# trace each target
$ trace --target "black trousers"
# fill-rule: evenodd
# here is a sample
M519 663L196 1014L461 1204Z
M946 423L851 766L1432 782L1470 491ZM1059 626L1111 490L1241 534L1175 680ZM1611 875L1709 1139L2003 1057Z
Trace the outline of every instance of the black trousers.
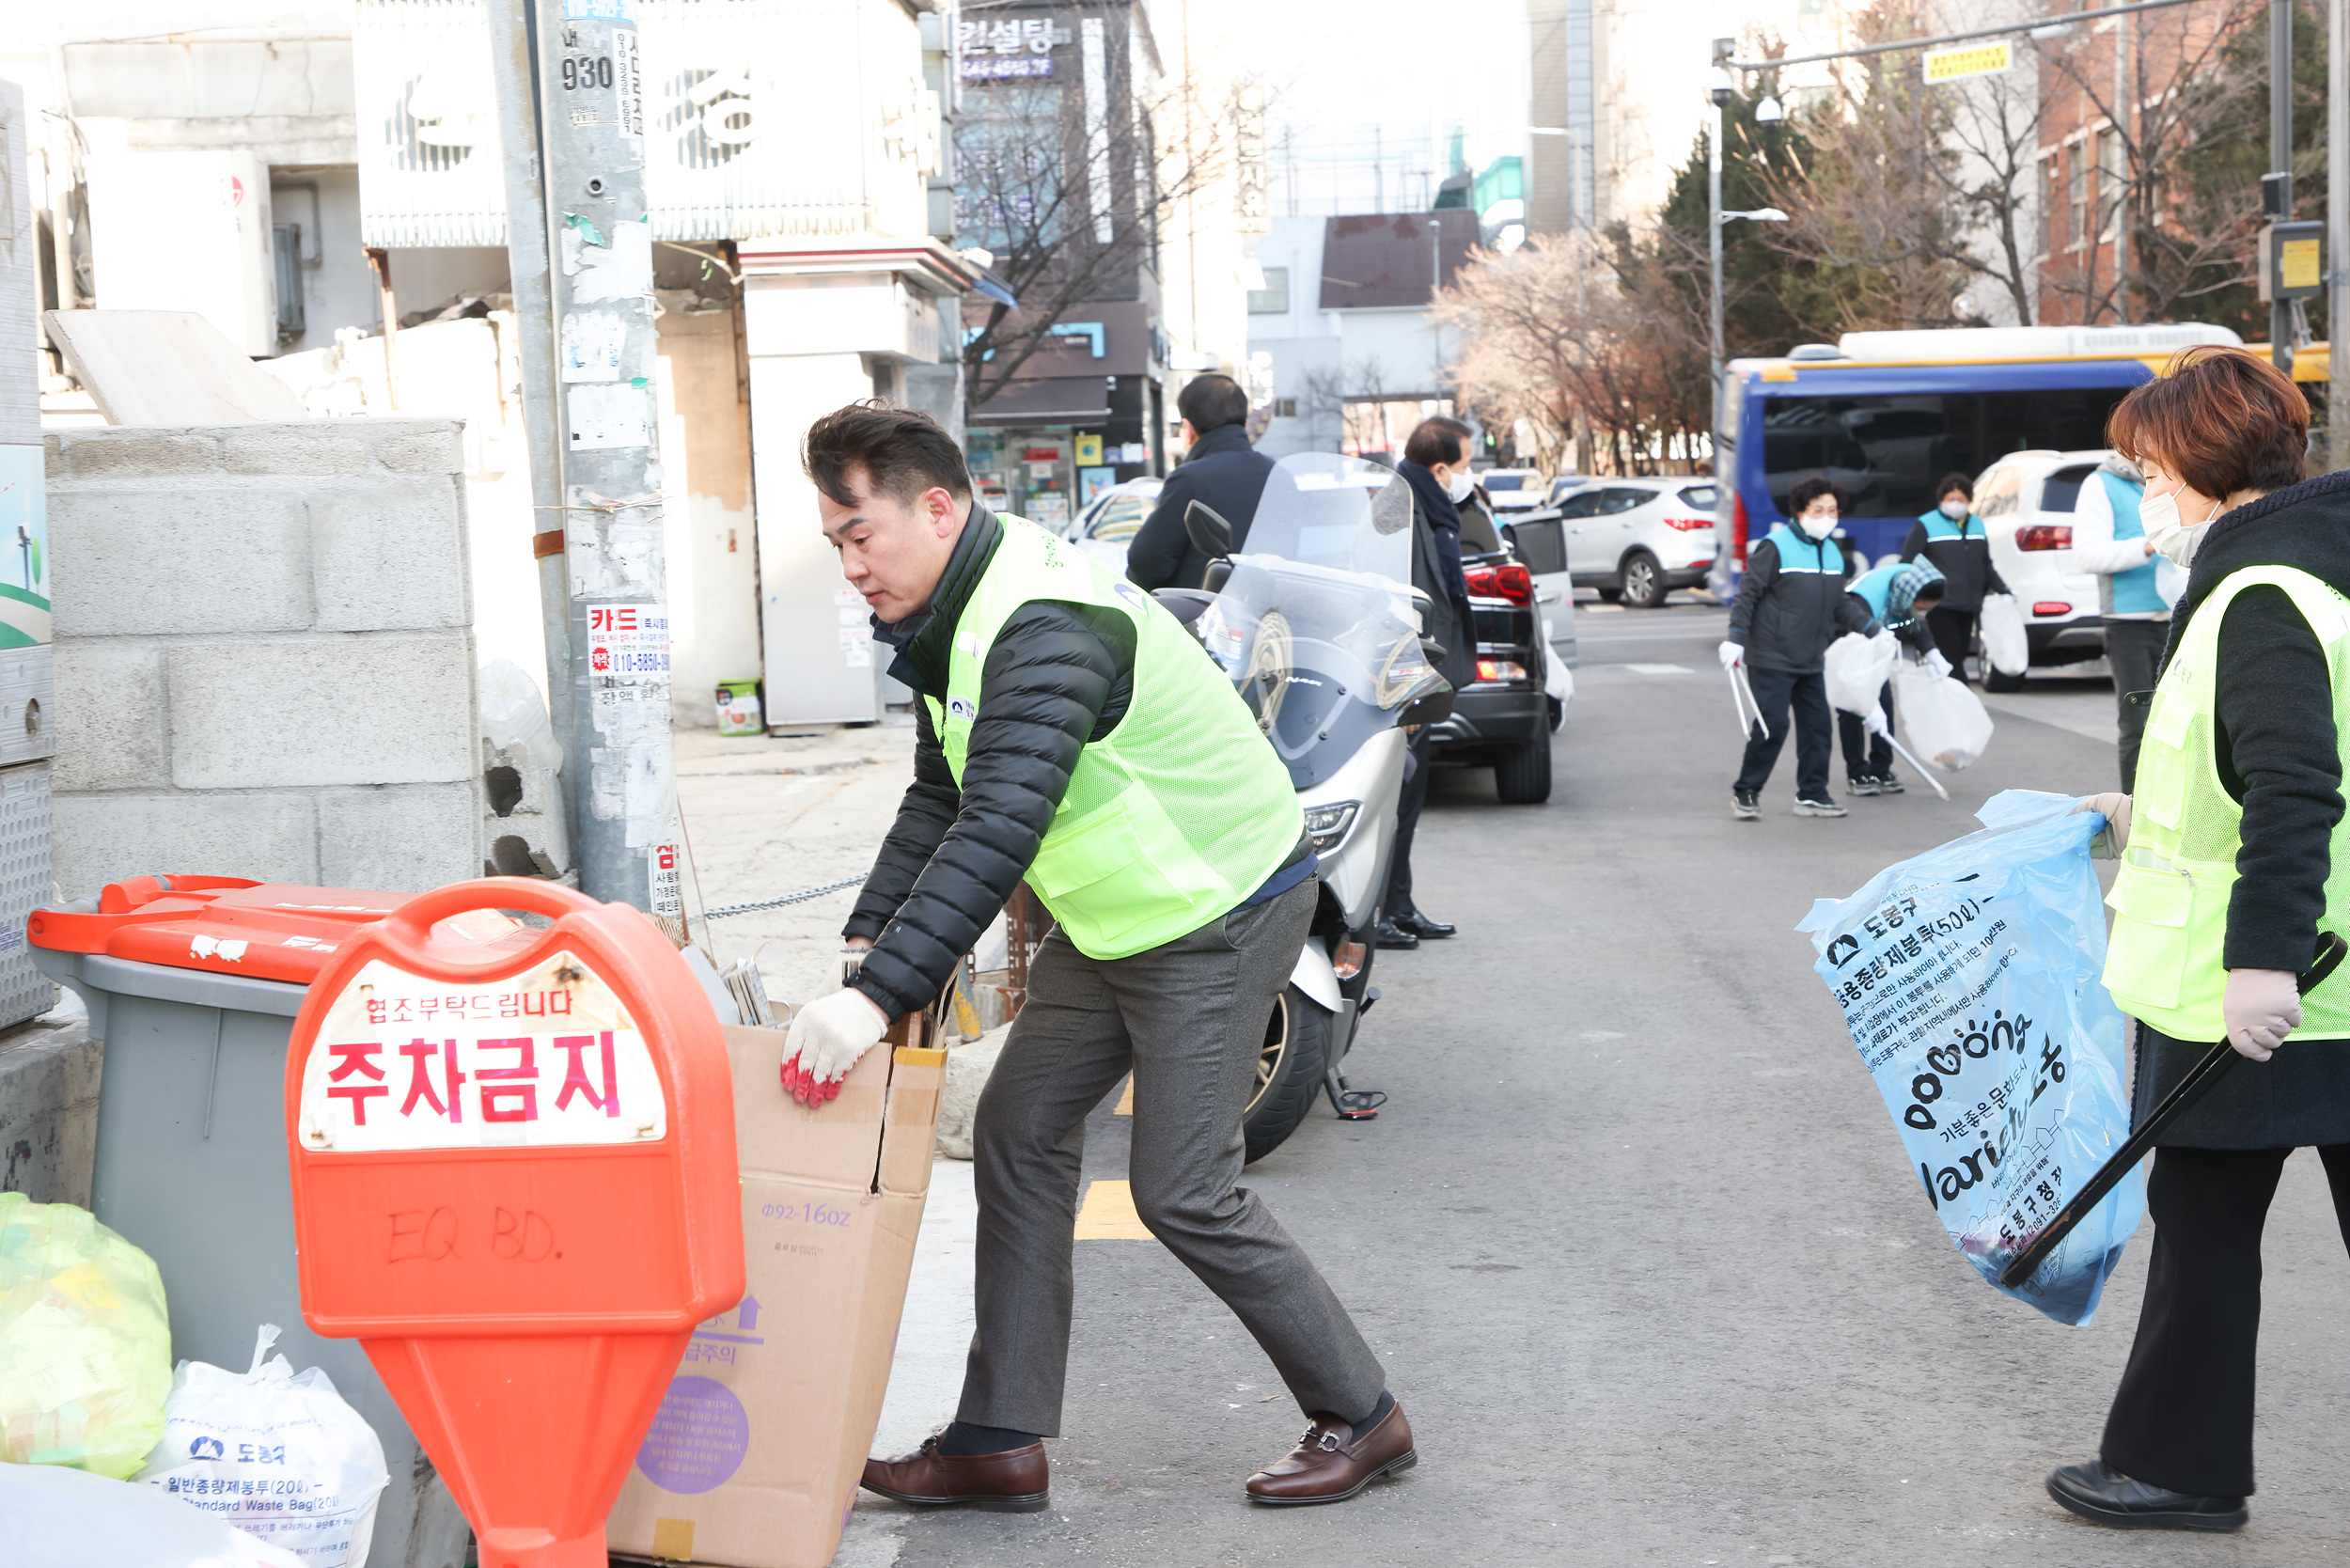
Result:
M2168 621L2138 620L2107 620L2105 630L2106 653L2112 671L2117 701L2122 792L2133 792L2136 764L2150 704L2129 701L2130 695L2151 693L2155 683L2160 658L2170 628Z
M1762 738L1749 738L1734 788L1740 791L1760 791L1768 779L1790 731L1789 718L1792 708L1797 757L1797 791L1800 797L1823 801L1828 798L1828 768L1833 745L1831 716L1823 672L1804 673L1747 666L1747 675L1766 729Z
M2242 1497L2254 1491L2252 1461L2256 1347L2261 1302L2261 1244L2265 1217L2290 1150L2221 1151L2165 1147L2157 1149L2147 1193L2155 1227L2140 1325L2105 1430L2101 1457L2116 1470L2151 1484L2200 1496ZM2350 1244L2350 1144L2319 1148L2346 1244Z
M1419 726L1410 738L1408 774L1401 788L1396 828L1386 894L1382 905L1382 918L1414 913L1410 859L1417 826L1428 792L1430 770L1429 755L1432 730L1426 726Z
M1889 776L1895 756L1888 739L1868 733L1862 716L1838 709L1836 718L1848 778ZM1895 719L1891 686L1888 681L1880 692L1879 708L1889 729Z
M1950 666L1951 678L1965 683L1966 666L1979 612L1937 607L1926 613L1926 626L1935 645Z

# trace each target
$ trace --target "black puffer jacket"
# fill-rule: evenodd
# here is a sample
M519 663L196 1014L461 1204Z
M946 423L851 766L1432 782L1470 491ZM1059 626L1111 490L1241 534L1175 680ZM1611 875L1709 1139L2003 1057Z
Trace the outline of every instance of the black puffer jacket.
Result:
M1040 600L1014 612L989 651L961 787L949 770L925 704L917 702L916 774L842 935L874 941L854 986L894 1018L930 1004L1004 904L1031 863L1058 808L1085 744L1111 733L1130 704L1135 659L1131 622L1117 613ZM889 673L922 696L945 698L949 649L963 610L1002 540L1004 526L992 511L974 508L926 613L893 626L875 621L876 636L901 649Z
M2237 881L2231 895L2223 958L2226 967L2299 971L2312 963L2318 921L2325 916L2332 833L2343 815L2342 777L2329 669L2318 638L2281 589L2263 586L2237 594L2222 621L2217 658L2216 747L2222 784L2243 808ZM2350 1142L2350 1041L2289 1041L2268 1063L2241 1062L2164 1137L2165 1145L2194 1148L2270 1149ZM2198 547L2186 590L2175 609L2165 665L2210 592L2230 574L2253 565L2293 566L2350 595L2350 473L2335 473L2264 496L2215 521ZM2210 1043L2180 1043L2148 1029L2137 1086L2137 1113L2142 1117L2183 1076Z
M1777 539L1767 537L1751 548L1733 604L1726 640L1742 646L1749 666L1804 674L1823 672L1825 650L1843 633L1864 630L1872 618L1867 605L1847 590L1841 571L1824 570L1825 547L1806 540L1795 547L1812 552L1802 572L1784 570Z
M1231 525L1235 550L1242 548L1275 463L1253 448L1244 425L1229 425L1204 432L1165 483L1153 510L1128 546L1128 578L1143 588L1201 588L1209 558L1190 543L1183 522L1190 501L1200 500Z
M1923 557L1942 572L1946 587L1941 608L1969 614L1978 613L1986 595L2011 592L1991 561L1990 546L1982 520L1971 513L1957 525L1963 531L1955 537L1929 538L1926 518L1920 517L1906 537L1899 557L1905 563Z

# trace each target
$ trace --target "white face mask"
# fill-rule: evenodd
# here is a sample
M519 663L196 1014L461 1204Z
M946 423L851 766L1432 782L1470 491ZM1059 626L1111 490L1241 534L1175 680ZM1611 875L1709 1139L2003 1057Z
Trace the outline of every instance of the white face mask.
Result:
M2141 498L2138 516L2145 534L2156 552L2182 568L2189 566L2205 525L2212 520L2209 516L2195 525L2185 524L2178 506L2176 490L2157 494L2148 493Z
M1799 527L1807 537L1815 541L1825 541L1836 529L1840 521L1840 516L1816 517L1806 515L1798 519Z
M1963 521L1968 514L1970 506L1965 501L1954 498L1940 503L1939 509L1944 516L1953 522Z
M1454 473L1445 485L1448 498L1457 504L1466 499L1474 489L1474 480L1469 471L1465 468Z

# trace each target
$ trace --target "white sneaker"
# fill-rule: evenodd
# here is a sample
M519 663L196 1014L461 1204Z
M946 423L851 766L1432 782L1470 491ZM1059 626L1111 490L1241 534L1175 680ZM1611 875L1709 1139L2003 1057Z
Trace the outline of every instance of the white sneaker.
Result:
M1841 818L1848 814L1846 808L1825 796L1817 799L1798 796L1792 813L1799 817Z

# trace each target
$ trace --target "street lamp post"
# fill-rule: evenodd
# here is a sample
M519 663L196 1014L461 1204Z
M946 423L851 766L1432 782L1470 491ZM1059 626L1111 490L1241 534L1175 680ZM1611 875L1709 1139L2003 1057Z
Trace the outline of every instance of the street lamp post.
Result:
M1725 121L1723 111L1734 93L1730 75L1718 63L1734 54L1734 39L1715 39L1716 71L1708 95L1713 108L1708 141L1708 235L1711 290L1710 313L1710 369L1714 397L1718 398L1724 361L1722 144Z

